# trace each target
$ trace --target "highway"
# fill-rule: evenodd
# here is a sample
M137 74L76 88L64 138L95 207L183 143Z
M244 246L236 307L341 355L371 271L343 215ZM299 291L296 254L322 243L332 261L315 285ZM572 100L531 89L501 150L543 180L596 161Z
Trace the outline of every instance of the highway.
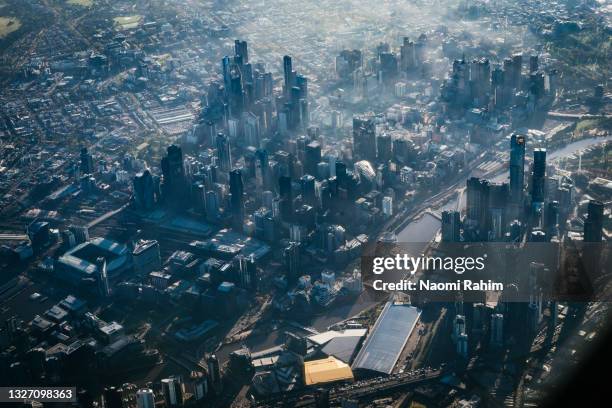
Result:
M394 391L410 385L418 384L436 379L442 376L444 371L440 368L436 369L424 368L416 371L412 371L401 374L397 374L387 377L378 377L366 380L359 381L339 387L330 389L330 402L338 403L345 399L361 399L371 397L381 393L386 393ZM304 407L315 406L314 390L311 388L306 388L253 402L252 407L288 406L297 407Z
M560 120L578 121L582 120L595 119L607 119L612 118L612 114L606 114L608 113L600 114L574 113L558 112L552 111L547 113L547 117L551 119Z

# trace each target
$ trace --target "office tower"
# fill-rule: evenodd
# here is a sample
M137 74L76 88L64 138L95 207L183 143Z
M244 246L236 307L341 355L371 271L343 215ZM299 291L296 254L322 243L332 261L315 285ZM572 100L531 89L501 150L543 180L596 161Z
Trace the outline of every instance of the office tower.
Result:
M416 48L414 42L410 41L409 37L403 37L403 43L400 49L400 68L402 72L405 72L414 69L417 65L417 61Z
M292 186L292 182L290 177L286 176L280 176L279 179L279 193L281 201L280 206L280 215L283 220L286 221L290 220L293 214L293 205Z
M203 180L205 184L206 189L208 189L212 188L213 184L217 182L218 180L217 176L218 166L214 165L205 165L203 171L203 175L204 179Z
M489 233L488 240L500 240L505 236L507 222L506 217L509 195L509 187L507 183L489 183L489 202L487 219Z
M258 149L255 153L255 180L257 188L262 188L266 189L270 187L270 169L268 152L263 149Z
M92 155L88 153L88 149L85 147L83 147L80 152L80 168L81 174L89 174L93 173L94 170L93 159Z
M299 90L299 99L302 99L307 100L308 98L308 78L300 74L296 74L298 75L295 75L295 85Z
M539 67L538 59L538 55L531 55L529 59L529 72L532 73L538 71Z
M454 319L453 324L452 340L456 343L461 335L466 333L466 319L464 315L457 314Z
M208 220L212 221L216 221L219 217L219 199L218 194L215 190L210 190L206 192L206 216Z
M531 194L532 204L533 206L541 209L543 205L545 196L545 186L546 178L545 180L546 164L546 149L540 148L536 148L534 151L534 156L532 176Z
M556 236L558 232L559 214L559 201L552 201L547 204L544 216L545 216L545 220L544 225L545 231L549 237Z
M205 212L205 191L206 193L205 187L203 183L198 181L192 184L191 193L191 205L195 211L201 214Z
M278 218L278 212L281 211L276 209L277 201L272 201L272 210L264 207L257 210L253 213L253 221L255 225L255 235L268 242L275 242L276 238L276 225L275 218Z
M337 182L339 187L346 187L348 179L346 164L341 161L337 161L335 164L335 169Z
M221 383L222 385L221 377L220 364L215 354L212 354L207 357L206 362L210 384L215 391L218 392L221 390Z
M146 388L144 389L139 389L136 393L136 398L137 408L155 408L155 399L154 395L153 390Z
M489 203L489 182L486 180L473 177L467 180L466 222L468 223L471 228L477 230L476 238L480 240L486 240L488 235L489 219L489 213L488 209Z
M472 100L478 105L481 106L486 102L486 95L490 92L491 74L489 59L482 58L481 59L475 60L470 64L470 84Z
M274 192L270 191L271 190L267 190L262 193L262 197L261 201L263 206L268 209L272 209L273 203L275 197Z
M374 162L376 158L376 127L373 118L363 117L355 117L353 120L353 149L354 159L364 159Z
M505 97L506 93L504 88L505 80L505 72L498 65L491 71L491 92L493 99L494 106L499 109L504 107L506 103L506 98Z
M204 399L208 395L209 387L208 382L208 378L205 372L199 371L193 371L190 373L189 384L189 390L192 394L196 402Z
M113 386L104 388L102 396L103 396L104 408L123 408L122 395L122 390Z
M73 233L69 230L63 230L61 233L62 248L65 252L71 249L76 246L76 239Z
M387 217L391 217L393 214L393 201L392 197L388 196L384 196L382 200L382 211L384 216Z
M245 141L249 146L253 146L258 147L260 143L260 121L258 116L251 112L245 112L243 115L244 131L243 136Z
M376 144L377 144L377 157L379 162L386 162L392 159L392 138L388 135L383 133L382 135L378 136Z
M279 176L286 176L293 177L294 172L295 168L295 158L293 154L287 152L282 150L278 150L274 155L275 159L279 166Z
M167 155L162 158L161 165L163 176L163 194L166 201L173 204L183 204L186 190L186 183L182 152L181 148L175 145L172 145L167 148Z
M295 73L292 69L292 60L290 56L285 55L283 58L283 62L284 84L284 90L287 95L292 87L293 87L294 81L293 81Z
M404 163L405 164L408 160L408 153L409 149L408 147L408 143L405 139L399 138L393 141L392 144L393 156L396 161L400 163Z
M236 258L238 259L239 273L239 279L240 285L243 289L252 290L256 290L257 286L257 270L255 261L252 257L248 257L240 255Z
M509 171L510 169L510 198L513 205L519 205L523 202L524 179L525 157L526 137L521 135L512 134L511 139L510 162Z
M241 115L244 109L245 102L245 98L242 75L240 71L240 67L233 63L229 72L229 88L228 92L229 106L229 112L232 117L237 118Z
M224 86L224 89L227 95L230 89L230 73L232 61L230 57L226 56L224 56L222 60L222 70Z
M133 180L133 194L135 203L138 208L147 211L152 209L155 203L154 190L155 189L152 175L147 169L143 172L136 174Z
M176 376L172 376L161 380L162 391L166 407L175 407L183 405L184 391L183 384L181 378Z
M311 141L305 148L304 171L308 174L313 175L317 175L317 166L321 160L321 144L317 141Z
M442 211L442 242L460 242L460 228L461 230L460 211Z
M588 202L587 216L584 225L584 242L595 243L599 243L602 241L603 235L604 207L603 202L592 200Z
M240 56L242 59L242 63L246 65L249 61L248 50L246 41L236 40L235 41L235 54L236 56Z
M545 78L544 73L540 71L536 71L529 75L529 80L528 87L529 91L534 97L537 100L544 96L546 91L545 88Z
M362 54L360 50L342 50L335 60L335 71L338 78L339 79L346 82L352 81L352 77L354 72L358 69L362 67Z
M237 169L230 171L230 178L229 182L230 186L230 209L234 226L237 231L242 231L244 216L244 189L241 171L242 170Z
M302 127L302 128L306 128L309 126L310 122L309 106L308 101L306 98L300 98L299 101L299 107L300 123Z
M286 269L287 285L292 286L296 283L298 279L301 274L301 262L300 255L301 245L296 242L292 242L283 250L283 258Z
M161 266L160 248L159 243L155 240L141 240L135 244L135 246L132 255L133 264L135 273L143 276L153 271L160 270Z
M468 358L468 335L465 333L463 333L458 336L456 344L456 350L459 355L464 358Z
M531 302L537 303L541 313L542 307L542 289L541 291L542 284L547 278L549 271L544 264L535 262L531 262L529 265L529 271L527 284L528 286L528 291Z
M380 81L386 84L392 84L398 75L398 63L397 58L395 54L390 52L384 52L379 54L379 59L380 67L379 72L380 78L379 76Z
M305 174L300 180L301 192L303 202L304 202L311 206L316 206L315 183L315 178L309 174Z
M301 92L299 87L293 86L289 92L289 101L286 105L288 109L289 115L289 129L295 129L299 125L301 120L300 113L300 104Z
M216 139L216 144L218 163L220 169L225 172L229 172L231 170L232 164L230 147L230 143L228 137L222 133L218 133Z
M98 257L96 260L98 292L101 297L106 297L110 296L110 289L108 277L107 272L107 263L105 257Z
M330 176L330 170L329 163L323 161L317 164L316 179L320 181L327 180Z
M491 315L490 340L491 345L497 347L502 346L504 342L503 333L503 329L504 323L503 314L497 313Z
M512 84L514 88L519 88L521 85L521 76L523 60L522 54L516 54L512 56L512 70L511 72Z
M89 236L89 231L87 226L83 226L71 225L68 228L70 232L72 232L75 238L76 243L77 245L81 243L89 241L90 237Z

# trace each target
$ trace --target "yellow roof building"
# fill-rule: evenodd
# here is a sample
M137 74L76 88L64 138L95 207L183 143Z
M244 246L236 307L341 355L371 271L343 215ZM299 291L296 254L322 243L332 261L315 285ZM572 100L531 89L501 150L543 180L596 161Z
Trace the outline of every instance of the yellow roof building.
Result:
M305 385L309 386L310 385L340 381L353 380L354 378L352 371L349 365L331 356L324 359L304 362L304 377Z

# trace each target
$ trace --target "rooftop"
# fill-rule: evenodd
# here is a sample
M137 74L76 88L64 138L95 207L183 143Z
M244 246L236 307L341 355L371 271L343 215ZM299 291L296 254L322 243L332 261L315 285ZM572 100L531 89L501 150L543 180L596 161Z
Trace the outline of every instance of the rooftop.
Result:
M420 316L421 312L418 308L406 304L400 303L388 302L373 327L361 350L358 354L352 366L353 370L367 370L390 375L404 347Z
M354 377L350 367L345 363L333 357L329 357L325 359L304 362L304 380L306 386L339 381L349 380L353 381Z

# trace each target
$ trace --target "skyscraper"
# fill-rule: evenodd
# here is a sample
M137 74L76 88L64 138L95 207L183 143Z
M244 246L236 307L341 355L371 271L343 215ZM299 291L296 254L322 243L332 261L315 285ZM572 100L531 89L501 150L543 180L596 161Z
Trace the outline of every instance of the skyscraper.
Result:
M442 211L442 242L460 242L460 229L461 225L460 218L460 213L457 211Z
M353 153L356 158L369 160L374 162L376 158L376 127L373 119L368 117L355 117L353 120Z
M209 221L214 221L218 220L219 216L219 199L218 194L215 190L210 190L206 192L206 216Z
M84 146L81 150L80 155L80 170L82 174L89 174L93 173L94 170L93 159L92 155L88 153L88 149Z
M489 182L486 180L473 177L467 180L466 220L469 227L477 232L476 236L474 238L481 240L486 240L488 235L489 219L488 215L490 214L488 210L489 202Z
M104 408L123 408L122 395L122 389L118 388L112 386L104 388L103 393L103 399L104 405L103 403Z
M281 217L285 222L291 219L293 212L293 208L292 185L291 178L287 176L280 176L279 179L279 195L281 200L280 205L280 213Z
M162 392L164 396L165 405L169 408L174 407L181 406L183 403L184 393L184 389L182 381L180 377L173 376L161 380Z
M155 400L153 390L147 388L143 389L139 389L136 393L136 398L137 408L155 408Z
M219 133L216 138L216 146L217 150L218 164L221 170L227 172L231 171L232 164L230 146L229 139L223 133Z
M552 201L547 204L545 212L545 217L544 228L547 235L552 237L558 233L559 213L559 201Z
M269 168L269 159L268 152L263 149L258 149L255 153L255 172L256 186L259 188L268 188L270 183Z
M206 361L210 383L213 389L218 393L221 389L221 376L220 365L218 360L215 354L212 354L207 357Z
M243 289L252 290L256 290L257 286L257 271L256 264L253 258L251 256L250 258L243 255L238 255L239 279L240 285Z
M522 202L524 186L525 149L526 141L525 136L516 134L512 134L511 139L510 162L510 198L512 203L516 205Z
M382 162L386 162L390 160L392 156L392 140L390 136L386 134L381 134L377 139L377 155L378 161Z
M403 37L403 43L400 49L400 67L401 71L405 72L415 68L417 64L417 60L415 43L411 41L408 37Z
M602 241L603 234L604 206L602 202L594 200L588 202L587 216L584 225L584 242L594 243L598 243Z
M508 222L507 219L507 210L509 194L509 187L507 183L489 183L489 200L487 220L489 224L487 227L489 240L501 240L504 236Z
M283 62L284 84L284 91L287 95L293 86L293 79L294 73L292 69L292 60L290 56L286 55L283 58Z
M391 217L393 214L393 200L391 196L384 196L382 200L382 207L383 215L386 217Z
M491 323L490 338L490 342L492 346L502 346L504 342L504 335L503 331L504 321L503 315L499 313L491 314Z
M546 178L545 180L546 164L546 149L542 148L536 148L534 151L534 156L532 177L531 194L532 204L534 207L542 208L545 196L545 186Z
M296 283L300 275L301 270L300 253L300 244L295 242L291 242L283 251L283 259L285 264L287 276L287 284L291 286Z
M186 189L186 184L183 160L182 149L178 146L172 145L167 148L167 155L162 158L161 165L163 176L163 183L162 187L163 191L164 199L168 202L176 204L180 204L185 197Z
M237 231L242 231L244 216L244 205L243 201L244 189L241 170L235 169L230 172L230 192L231 196L230 199L230 209L234 226Z
M315 186L315 179L312 175L306 174L300 180L302 200L307 204L313 207L317 206L316 205Z
M305 154L304 169L305 173L312 175L317 175L317 166L321 160L321 147L320 143L316 141L311 141L305 148Z
M235 40L235 54L236 56L240 56L242 59L243 64L247 64L249 60L247 43L248 42L239 40Z
M96 260L97 276L98 292L101 297L108 297L110 294L110 289L107 272L107 263L105 257L98 257Z
M137 207L143 210L151 210L153 207L155 202L154 195L154 184L152 175L147 169L143 172L136 174L133 180L133 191L134 201Z

